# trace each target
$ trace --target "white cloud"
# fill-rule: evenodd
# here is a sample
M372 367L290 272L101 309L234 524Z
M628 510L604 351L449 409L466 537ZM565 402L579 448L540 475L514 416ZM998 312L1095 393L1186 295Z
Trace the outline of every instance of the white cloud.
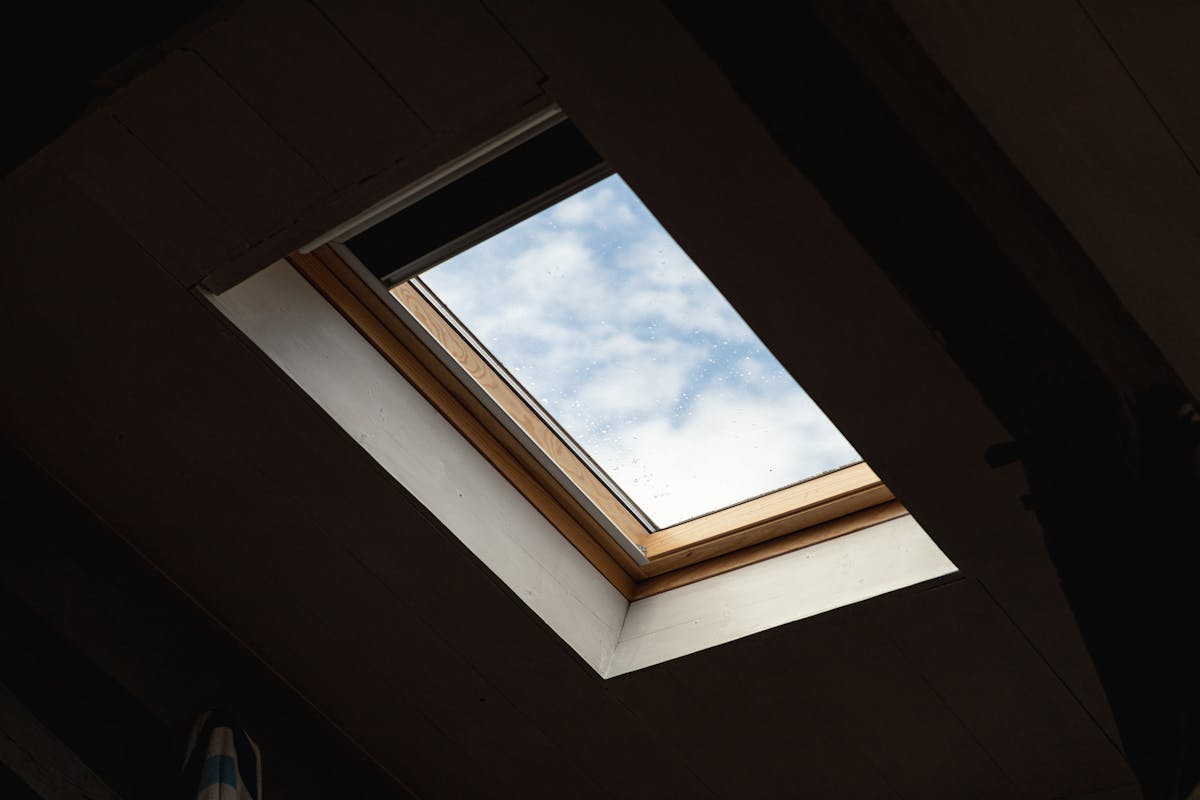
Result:
M640 347L619 358L610 358L607 365L594 371L579 388L576 396L589 413L605 418L655 416L676 406L694 379L698 364L705 359L706 350L673 340L663 340L648 346Z
M857 459L847 443L771 356L735 312L619 179L613 176L431 270L424 279L478 337L657 522L667 524L760 494Z
M608 227L634 224L637 220L628 202L619 201L613 186L606 181L599 184L591 190L578 193L570 197L548 210L548 216L555 224L571 226L591 225Z
M753 340L753 334L725 299L670 237L659 227L627 246L625 256L631 278L628 286L625 307L630 314L651 316L684 331L697 331L742 341Z
M682 418L655 417L629 427L592 448L592 454L642 509L663 527L741 501L858 460L856 453L804 392L753 395L727 390L705 393Z

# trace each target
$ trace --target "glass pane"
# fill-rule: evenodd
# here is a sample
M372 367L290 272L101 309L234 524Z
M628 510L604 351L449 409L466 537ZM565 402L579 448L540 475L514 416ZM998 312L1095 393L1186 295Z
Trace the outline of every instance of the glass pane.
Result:
M421 279L660 529L860 460L854 450L618 176L611 176L425 273Z

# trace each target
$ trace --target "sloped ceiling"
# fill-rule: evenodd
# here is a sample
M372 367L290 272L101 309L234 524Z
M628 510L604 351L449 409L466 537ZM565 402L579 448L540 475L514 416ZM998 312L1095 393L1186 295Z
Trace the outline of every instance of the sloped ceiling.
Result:
M6 390L0 396L3 435L76 496L139 556L325 720L336 737L415 797L1137 797L1107 705L1033 521L1019 501L1026 489L1018 468L988 469L982 453L1009 435L927 325L677 18L656 4L575 4L547 9L511 0L412 7L359 2L277 3L255 0L227 9L4 181L3 224L13 259L0 276ZM901 592L606 682L597 677L323 413L208 307L199 287L221 290L548 103L558 102L832 416L963 571L956 579ZM973 47L982 21L896 4L919 41L1179 371L1191 376L1195 324L1157 280L1181 275L1181 260L1156 260L1157 278L1139 278L1119 258L1161 222L1158 207L1182 220L1190 188L1165 196L1090 190L1071 176L1083 158L1101 179L1117 170L1061 143L1094 129L1086 104L1055 117L1052 140L1037 141L1036 92L1005 96L1005 47ZM95 659L121 625L89 617L7 561L4 586ZM1136 140L1146 97L1126 94L1107 123ZM132 694L151 691L135 661L107 658L103 667ZM1154 163L1175 186L1190 187L1195 171L1181 160ZM271 730L260 735L269 771L271 749L296 747ZM1058 76L1054 48L1046 48L1039 74ZM986 226L997 224L976 196L973 208ZM1175 225L1175 255L1185 253L1187 233ZM1030 4L1027 20L1060 13ZM1003 214L1043 213L1019 201ZM1126 165L1155 155L1121 151ZM1119 80L1096 71L1076 80ZM173 645L139 641L150 653Z

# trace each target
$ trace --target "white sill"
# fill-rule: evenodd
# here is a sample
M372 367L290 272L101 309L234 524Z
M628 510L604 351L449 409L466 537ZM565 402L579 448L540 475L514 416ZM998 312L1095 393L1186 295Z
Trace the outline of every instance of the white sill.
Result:
M279 262L211 300L217 308L308 394L382 466L404 486L602 677L616 676L953 572L956 568L909 515L867 529L654 596L630 604L287 262Z

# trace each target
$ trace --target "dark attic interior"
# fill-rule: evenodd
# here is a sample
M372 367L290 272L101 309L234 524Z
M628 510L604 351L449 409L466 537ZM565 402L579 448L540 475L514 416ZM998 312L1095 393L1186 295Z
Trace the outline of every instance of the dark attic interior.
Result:
M1 272L0 798L58 800L349 798L807 798L1112 800L1200 798L1200 661L1195 542L1200 532L1200 49L1200 5L1172 0L892 0L374 3L360 0L26 6L5 24L3 230L9 256Z

